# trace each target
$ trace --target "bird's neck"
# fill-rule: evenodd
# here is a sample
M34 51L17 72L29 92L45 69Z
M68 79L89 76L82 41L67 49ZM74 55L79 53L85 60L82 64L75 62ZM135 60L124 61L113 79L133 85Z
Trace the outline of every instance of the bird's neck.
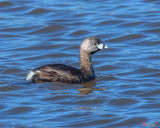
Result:
M84 74L84 77L89 77L94 78L95 77L94 70L92 65L91 54L90 54L85 51L80 49L80 69L83 76Z

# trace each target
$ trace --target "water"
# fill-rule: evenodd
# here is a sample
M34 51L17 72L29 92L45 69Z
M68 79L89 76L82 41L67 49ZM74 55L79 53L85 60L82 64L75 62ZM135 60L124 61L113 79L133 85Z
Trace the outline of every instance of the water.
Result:
M67 1L49 0L23 0L19 1L13 0L0 0L0 50L1 48L0 60L0 127L5 128L33 128L78 127L95 128L99 127L104 128L134 128L151 127L157 120L157 126L153 127L160 127L160 75L160 2L156 0L127 0L123 1L119 0L109 0L91 1L83 0L77 1L71 0ZM103 42L109 46L109 49L98 52L93 57L93 63L97 77L96 80L84 85L69 85L57 83L46 83L32 84L24 80L27 73L27 69L33 69L44 64L57 63L67 64L79 68L79 46L83 38L93 35L100 37ZM146 126L142 125L146 122Z

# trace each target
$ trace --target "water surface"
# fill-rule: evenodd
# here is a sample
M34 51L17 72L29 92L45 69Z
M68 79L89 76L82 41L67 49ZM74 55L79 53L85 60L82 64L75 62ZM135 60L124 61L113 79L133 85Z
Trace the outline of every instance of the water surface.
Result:
M0 50L1 48L0 60L0 127L5 128L39 128L70 127L103 128L138 128L147 127L157 121L157 128L160 127L160 61L160 2L155 0L127 0L123 1L119 0L109 0L91 1L85 0L75 1L71 0L67 1L49 0L23 0L19 1L13 0L0 0ZM93 63L97 77L95 81L82 85L69 85L57 83L43 83L35 84L25 81L25 77L27 73L27 69L32 69L45 64L58 63L67 64L79 68L79 46L83 38L93 35L100 37L103 42L109 46L109 49L101 51L93 55ZM143 126L143 122L147 124L148 126Z

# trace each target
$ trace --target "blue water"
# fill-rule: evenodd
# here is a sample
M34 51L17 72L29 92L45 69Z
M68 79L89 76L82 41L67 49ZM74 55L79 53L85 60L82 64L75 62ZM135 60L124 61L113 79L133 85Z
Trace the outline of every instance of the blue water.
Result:
M0 47L1 51L0 58L0 127L5 128L49 128L62 127L111 128L134 128L151 127L157 122L156 128L160 127L160 63L160 14L160 2L155 0L136 0L132 1L128 0L123 1L119 0L99 0L90 1L84 0L76 1L40 0L24 0L20 1L12 0L0 0ZM25 81L26 74L28 73L27 69L33 69L45 64L58 63L67 64L79 68L79 47L82 40L88 36L97 36L110 47L106 50L100 51L93 56L93 64L97 77L95 81L81 85L69 85L57 83L43 83L35 84ZM146 123L145 127L142 123Z

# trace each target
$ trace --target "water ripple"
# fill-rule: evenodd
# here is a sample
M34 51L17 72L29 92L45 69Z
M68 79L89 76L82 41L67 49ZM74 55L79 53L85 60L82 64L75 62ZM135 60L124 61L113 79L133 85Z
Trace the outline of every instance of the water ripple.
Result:
M149 125L154 124L157 120L159 126L159 111L160 106L159 102L160 94L159 80L160 74L160 55L160 41L159 37L160 33L160 14L160 2L156 0L145 0L141 1L137 0L133 1L128 0L124 1L119 0L115 1L111 0L106 1L102 0L99 1L95 0L91 1L87 0L75 1L71 0L67 1L50 0L34 1L29 0L13 1L4 0L0 2L0 47L1 51L0 58L0 109L0 115L0 126L6 128L15 127L17 128L22 127L37 128L41 127L45 128L62 127L101 127L114 128L143 127L143 122ZM103 42L109 46L108 50L103 50L95 54L92 59L97 78L93 81L82 85L72 85L57 83L43 83L33 84L24 80L27 73L27 69L33 69L44 64L58 63L67 64L79 68L79 47L83 38L93 35L100 37Z

